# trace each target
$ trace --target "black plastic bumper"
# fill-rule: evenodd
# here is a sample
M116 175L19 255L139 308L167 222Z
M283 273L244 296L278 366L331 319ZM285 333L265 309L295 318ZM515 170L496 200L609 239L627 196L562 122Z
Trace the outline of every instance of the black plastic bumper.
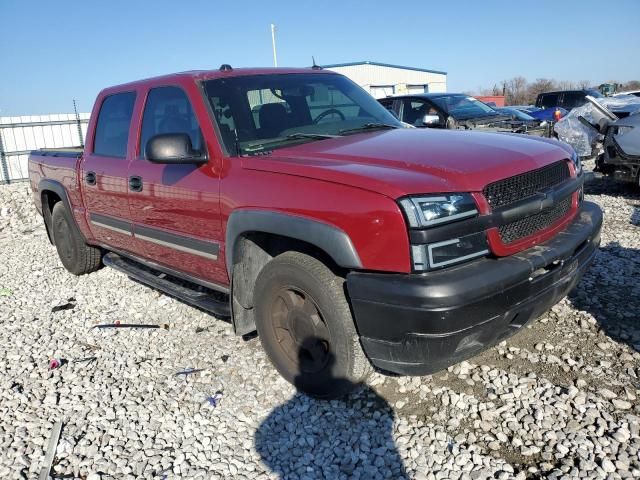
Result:
M600 242L602 212L596 204L585 201L572 223L548 242L511 256L497 259L486 258L463 265L425 274L384 274L353 272L347 275L347 286L362 344L366 354L375 366L384 370L405 375L423 375L435 372L472 356L512 335L529 322L541 315L573 289L594 257Z

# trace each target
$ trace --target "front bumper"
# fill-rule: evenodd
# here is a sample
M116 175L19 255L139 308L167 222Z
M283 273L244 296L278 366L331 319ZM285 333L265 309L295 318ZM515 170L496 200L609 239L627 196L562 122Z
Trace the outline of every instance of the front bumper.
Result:
M541 315L565 296L573 289L594 257L599 244L603 213L596 204L584 201L572 223L548 242L508 257L482 259L463 265L425 274L385 274L354 272L347 275L347 287L363 348L373 365L383 370L406 375L423 375L432 373L468 358L512 335L529 322Z

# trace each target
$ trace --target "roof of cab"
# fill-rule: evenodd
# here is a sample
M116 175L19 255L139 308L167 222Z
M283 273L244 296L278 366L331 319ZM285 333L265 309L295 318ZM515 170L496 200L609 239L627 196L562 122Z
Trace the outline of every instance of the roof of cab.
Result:
M105 88L103 91L120 90L136 87L142 84L153 83L170 83L187 79L191 79L198 81L220 78L254 75L281 74L338 74L335 72L315 68L232 68L229 70L225 69L205 70L194 70L175 73L138 80Z

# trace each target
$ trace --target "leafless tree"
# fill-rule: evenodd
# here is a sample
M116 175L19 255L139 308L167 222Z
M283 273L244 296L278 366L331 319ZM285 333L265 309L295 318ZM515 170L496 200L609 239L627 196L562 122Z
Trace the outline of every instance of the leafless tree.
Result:
M527 81L523 76L518 76L503 82L503 87L505 94L505 101L507 105L519 105L527 103Z
M532 83L528 85L527 92L527 103L531 104L535 103L537 96L541 93L555 90L557 87L555 80L551 79L542 78L538 78Z
M564 80L558 81L553 79L539 78L529 84L523 76L517 76L508 80L503 80L500 84L496 84L491 88L477 88L478 95L505 95L505 103L508 105L531 104L535 103L538 94L545 92L556 90L562 90L583 89L592 88L593 86L589 80L571 81ZM619 83L613 80L606 83L614 83L619 86L617 91L640 90L640 81L634 80L624 83Z
M559 81L557 85L559 90L573 90L577 88L576 83L571 81L565 80L561 80L563 81Z

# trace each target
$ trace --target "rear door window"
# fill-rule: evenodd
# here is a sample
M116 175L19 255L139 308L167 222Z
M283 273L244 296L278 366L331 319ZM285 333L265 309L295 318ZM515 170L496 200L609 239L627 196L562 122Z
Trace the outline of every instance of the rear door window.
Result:
M119 158L126 158L129 133L133 109L136 96L135 92L126 92L111 95L105 98L102 103L98 117L95 134L93 152L97 155Z
M140 155L144 157L145 148L150 138L158 134L181 133L189 135L193 149L200 150L203 144L201 131L190 102L186 94L181 88L174 86L152 88L149 92L145 106L140 138Z

